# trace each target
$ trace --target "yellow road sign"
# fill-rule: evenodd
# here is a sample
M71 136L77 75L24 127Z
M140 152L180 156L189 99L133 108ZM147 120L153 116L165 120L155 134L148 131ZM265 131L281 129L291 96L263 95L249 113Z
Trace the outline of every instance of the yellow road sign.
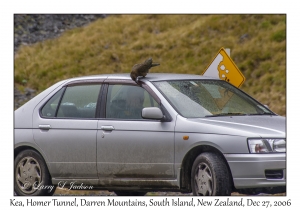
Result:
M244 75L241 72L230 57L226 52L224 48L221 48L213 60L203 73L204 76L217 77L230 83L237 87L239 87L244 83L245 79Z

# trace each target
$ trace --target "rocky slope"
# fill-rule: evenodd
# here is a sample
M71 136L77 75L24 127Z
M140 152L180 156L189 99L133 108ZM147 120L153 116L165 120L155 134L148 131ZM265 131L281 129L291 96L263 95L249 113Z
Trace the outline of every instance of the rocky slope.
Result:
M15 54L21 45L28 45L43 41L47 39L51 39L57 37L67 30L78 27L82 27L99 18L104 18L107 16L103 14L14 14L14 52ZM14 99L15 101L14 105L15 109L21 106L25 102L35 96L36 91L32 89L26 88L25 90L21 91L15 88L14 91ZM26 83L26 81L23 82Z
M42 41L48 39L57 37L66 30L74 28L83 26L99 18L105 18L107 15L99 14L86 15L84 14L14 14L14 47L15 53L18 49L21 44L27 45Z

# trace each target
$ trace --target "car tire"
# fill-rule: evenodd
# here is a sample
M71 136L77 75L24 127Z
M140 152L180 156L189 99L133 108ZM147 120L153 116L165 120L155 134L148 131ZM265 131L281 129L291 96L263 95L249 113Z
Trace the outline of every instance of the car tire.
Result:
M44 160L42 156L38 152L28 149L21 152L17 155L15 159L14 178L14 190L17 195L24 196L52 195L57 187L52 185L51 178L48 169Z
M199 155L195 160L192 167L191 174L191 184L193 195L210 196L227 196L231 195L231 181L229 172L227 167L223 159L218 154L206 152Z
M143 196L147 194L147 192L133 191L114 191L114 193L118 196Z

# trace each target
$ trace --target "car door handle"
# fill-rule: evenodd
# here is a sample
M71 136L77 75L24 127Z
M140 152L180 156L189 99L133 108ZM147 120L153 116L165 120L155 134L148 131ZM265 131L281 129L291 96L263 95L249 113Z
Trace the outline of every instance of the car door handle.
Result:
M112 126L101 126L101 130L110 131L114 130L114 127Z
M39 128L43 130L48 130L52 127L49 125L39 125Z

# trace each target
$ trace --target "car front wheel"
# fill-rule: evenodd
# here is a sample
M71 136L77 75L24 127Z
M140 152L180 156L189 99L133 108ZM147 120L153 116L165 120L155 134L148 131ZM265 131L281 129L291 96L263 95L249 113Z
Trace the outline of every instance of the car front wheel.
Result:
M53 195L56 187L52 185L49 173L46 165L44 160L41 155L37 152L33 150L28 149L21 152L16 156L15 161L14 184L14 190L17 195L27 196L44 195Z
M206 152L199 155L195 160L192 167L191 176L191 183L193 195L210 196L227 196L231 194L231 186L230 175L223 159L217 154L213 153Z

